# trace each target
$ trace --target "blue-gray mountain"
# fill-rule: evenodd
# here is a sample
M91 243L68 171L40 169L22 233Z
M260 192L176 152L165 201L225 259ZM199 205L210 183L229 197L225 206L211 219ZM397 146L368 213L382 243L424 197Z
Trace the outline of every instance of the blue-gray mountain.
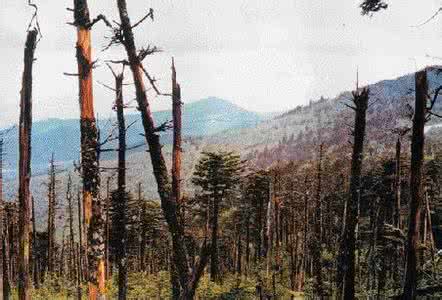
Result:
M212 97L183 105L183 133L185 137L201 137L215 134L229 129L254 127L266 117L264 116L241 108L226 100ZM49 119L42 121L34 122L32 130L32 154L33 174L36 175L42 172L46 172L47 165L53 151L57 161L70 164L79 158L80 140L79 121L75 119ZM9 133L7 138L12 146L10 149L5 149L7 153L6 160L6 177L14 177L18 157L17 155L18 149L17 145L18 135L17 128ZM127 124L135 123L128 130L128 145L136 145L144 142L144 137L140 135L143 131L139 113L127 114ZM102 141L109 136L115 124L115 120L99 120L98 124L100 129ZM154 112L154 117L158 125L172 119L171 110ZM162 134L162 143L167 144L171 142L171 131ZM104 146L104 148L116 148L116 140ZM110 158L115 155L108 152L103 154L102 159ZM142 147L137 150L146 149Z

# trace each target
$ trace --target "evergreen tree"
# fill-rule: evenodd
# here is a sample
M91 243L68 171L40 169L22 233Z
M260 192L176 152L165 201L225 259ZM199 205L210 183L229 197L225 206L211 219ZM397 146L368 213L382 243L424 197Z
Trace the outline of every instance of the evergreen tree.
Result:
M240 159L239 155L232 152L221 152L204 152L201 158L195 167L192 182L197 186L201 188L201 193L206 196L208 203L208 215L207 224L211 234L211 259L210 272L212 281L216 281L218 274L218 248L217 244L218 240L218 219L220 211L220 207L226 199L231 198L239 186L240 180L240 176L243 170L243 163Z

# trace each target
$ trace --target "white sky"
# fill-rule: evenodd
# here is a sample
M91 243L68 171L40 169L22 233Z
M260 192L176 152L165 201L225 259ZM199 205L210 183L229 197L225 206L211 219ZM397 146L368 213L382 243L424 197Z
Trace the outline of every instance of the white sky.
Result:
M359 0L220 0L128 0L129 11L133 23L143 16L151 6L155 12L155 22L147 21L135 31L138 48L152 42L165 52L146 58L145 65L159 80L163 91L168 92L170 85L170 57L174 55L185 102L196 100L209 96L225 98L247 109L263 112L285 110L323 96L333 97L341 91L354 88L356 67L362 84L395 77L408 73L429 64L441 64L440 60L426 56L440 56L442 27L442 16L421 27L412 27L430 17L442 4L442 0L391 0L389 9L370 18L360 16ZM60 0L34 0L39 6L39 15L43 38L38 46L34 74L34 119L78 117L77 78L64 76L63 72L76 73L75 48L75 28L65 24L72 21L72 13L66 10L74 1ZM27 24L33 10L25 5L28 0L2 0L0 11L0 128L17 121L21 72L23 68L23 49ZM110 32L100 23L93 30L94 56L102 61L109 58L116 59L126 57L121 48L115 48L105 53L99 51L107 41L102 37ZM114 95L96 83L94 89L97 112L104 118L110 114ZM92 17L102 12L110 19L118 19L116 1L106 0L89 0ZM94 71L94 79L113 85L112 79L106 67L102 66ZM156 98L151 101L155 110L169 108L170 100L166 98ZM134 99L134 92L127 90L126 100ZM131 74L126 72L127 82L131 81Z

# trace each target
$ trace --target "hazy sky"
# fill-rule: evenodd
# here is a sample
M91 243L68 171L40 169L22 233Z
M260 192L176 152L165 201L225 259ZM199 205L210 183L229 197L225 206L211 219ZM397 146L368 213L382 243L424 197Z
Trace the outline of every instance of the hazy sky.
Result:
M358 8L359 0L226 0L222 1L206 0L128 0L129 13L134 23L152 7L155 12L155 22L146 22L135 31L138 48L151 43L163 49L163 53L147 58L144 65L160 80L161 89L167 93L170 88L170 57L174 55L185 102L213 96L227 99L245 108L262 112L284 110L323 96L333 97L341 91L353 88L358 65L362 84L399 76L427 65L441 63L438 59L426 56L440 56L442 25L442 16L421 27L412 27L428 19L442 4L441 0L391 0L389 10L377 14L371 18L361 16ZM64 76L63 72L76 72L75 48L75 28L65 24L72 21L72 13L66 10L74 1L58 0L34 0L39 6L39 15L43 38L37 48L34 75L34 119L44 119L52 117L69 118L78 116L77 78ZM18 121L20 80L23 67L23 48L27 24L33 11L26 6L27 0L2 0L0 12L0 127ZM103 24L98 24L93 31L94 57L101 60L122 58L126 56L119 47L106 52L100 50L106 43L104 36L110 34ZM114 94L95 83L94 90L97 110L102 118L109 116ZM102 12L110 19L118 19L116 1L108 0L89 0L92 17ZM109 71L102 65L94 73L94 80L113 85ZM151 101L154 109L170 108L170 99L157 97ZM128 89L125 95L126 101L134 98L134 92ZM127 81L131 83L131 74L126 72Z

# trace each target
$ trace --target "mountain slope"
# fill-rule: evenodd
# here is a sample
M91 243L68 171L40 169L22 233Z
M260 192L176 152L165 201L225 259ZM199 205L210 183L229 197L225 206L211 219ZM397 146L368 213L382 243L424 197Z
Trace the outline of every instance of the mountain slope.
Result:
M311 158L318 143L323 143L331 151L341 148L348 148L350 137L350 128L353 124L354 112L343 104L351 104L351 92L347 91L334 98L328 99L323 98L306 106L301 106L270 120L263 121L254 128L240 129L235 129L205 138L204 142L207 147L224 147L233 148L242 153L244 157L256 162L261 166L266 166L277 160L293 160ZM411 120L406 116L408 112L407 105L414 107L414 74L409 74L393 80L386 80L369 85L370 93L370 105L367 111L367 129L366 148L376 152L382 152L394 143L395 136L392 132L393 129L404 125L411 126ZM432 67L428 73L428 79L430 92L442 84L442 75L437 72L437 67ZM442 98L433 109L438 112L442 111ZM442 122L434 117L428 125L430 126ZM433 131L440 127L432 126Z
M254 127L263 119L259 114L241 108L226 100L212 97L183 105L183 133L185 137L200 137L215 134L228 129ZM49 119L44 121L34 122L32 132L32 162L34 175L45 172L52 152L54 152L57 160L61 162L70 162L79 158L80 140L79 121L75 119ZM135 123L128 131L128 145L133 145L143 143L145 138L140 135L143 131L139 114L127 114L127 124ZM6 177L14 176L17 163L17 147L7 149L6 164ZM111 132L115 120L99 120L99 126L103 140ZM171 110L154 112L154 119L158 125L172 119ZM167 144L171 142L171 131L162 134L162 143ZM8 136L9 141L18 141L18 132L16 128ZM112 158L111 154L104 152L102 159ZM105 147L114 147L116 142Z

